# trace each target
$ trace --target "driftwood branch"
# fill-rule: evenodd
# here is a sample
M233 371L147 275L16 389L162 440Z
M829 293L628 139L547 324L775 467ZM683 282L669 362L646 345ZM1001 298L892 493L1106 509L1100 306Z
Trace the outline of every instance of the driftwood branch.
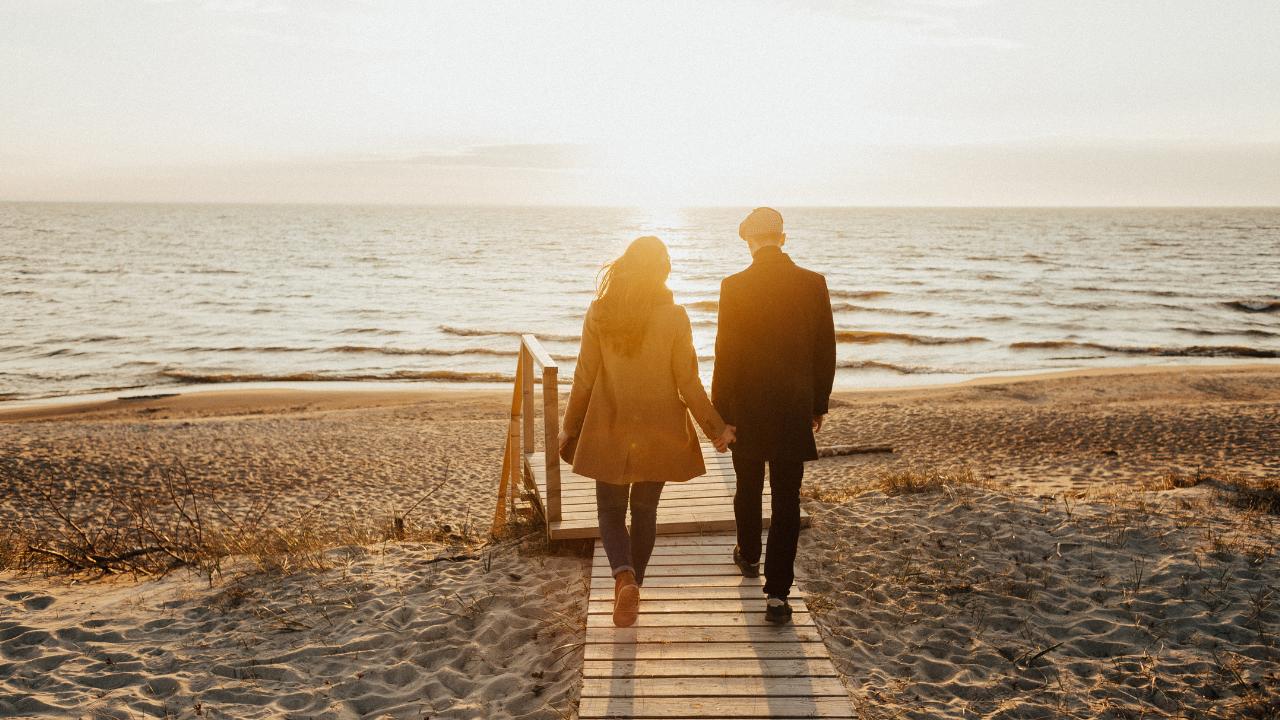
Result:
M895 449L891 446L879 445L831 445L817 447L818 455L821 458L863 454L893 453Z

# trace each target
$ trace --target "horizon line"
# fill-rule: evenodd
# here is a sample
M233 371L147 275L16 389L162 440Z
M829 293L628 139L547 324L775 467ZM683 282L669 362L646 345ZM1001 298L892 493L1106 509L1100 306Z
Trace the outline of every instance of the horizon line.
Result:
M707 210L758 207L759 203L695 205L582 204L566 203L446 203L286 201L120 200L84 200L14 199L0 198L0 204L17 205L97 205L142 206L182 206L333 207L385 207L454 209L543 209L550 208L573 209L632 209ZM1171 209L1197 210L1206 209L1277 210L1280 205L1222 204L956 204L801 204L776 203L769 205L794 209L939 210L955 210L972 209L995 210L1036 209L1044 210Z

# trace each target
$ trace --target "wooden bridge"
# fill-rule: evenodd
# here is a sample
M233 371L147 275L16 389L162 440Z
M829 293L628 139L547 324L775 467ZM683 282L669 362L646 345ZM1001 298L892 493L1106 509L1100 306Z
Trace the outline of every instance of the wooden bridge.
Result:
M732 503L735 481L730 458L703 444L706 476L665 486L658 513L658 536L645 579L639 619L633 627L619 629L612 624L613 579L602 545L596 540L589 593L580 717L585 720L608 718L854 718L855 714L798 587L792 590L793 619L788 625L766 623L761 579L743 578L731 558L736 536ZM495 526L514 510L515 495L522 494L544 515L550 540L599 538L593 480L576 475L555 454L559 425L558 366L532 335L522 335ZM542 444L553 452L537 451L534 366L541 370ZM763 503L765 529L770 524L768 490Z

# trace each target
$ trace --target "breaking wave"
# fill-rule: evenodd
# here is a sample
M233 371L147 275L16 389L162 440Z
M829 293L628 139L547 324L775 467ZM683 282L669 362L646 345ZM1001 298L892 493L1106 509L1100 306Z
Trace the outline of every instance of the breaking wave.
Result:
M872 299L886 296L892 293L889 291L878 290L856 291L833 289L828 291L831 298L851 299Z
M837 369L864 369L887 370L900 374L927 374L944 373L949 371L921 366L910 366L872 360L849 360L837 362Z
M1221 303L1224 307L1242 312L1253 313L1267 313L1280 312L1280 300L1252 299L1242 300L1229 301Z
M1097 343L1060 340L1050 341L1027 341L1011 343L1009 347L1016 350L1076 348L1135 355L1191 357L1280 358L1280 351L1244 346L1199 345L1195 346L1119 346Z
M484 337L488 336L519 337L525 333L513 330L499 330L475 328L468 328L445 325L439 327L442 333L464 337ZM570 342L577 342L581 339L579 335L556 334L550 333L533 333L541 340L548 340Z
M872 331L838 330L835 335L838 342L865 344L888 342L895 342L919 345L938 345L989 342L987 338L975 336L965 337L944 337L926 336L903 333Z
M286 382L338 381L399 380L506 383L514 380L514 375L491 372L468 372L448 370L417 371L401 370L382 373L350 373L302 372L275 374L257 373L224 373L192 371L177 369L168 369L156 373L161 377L188 383Z

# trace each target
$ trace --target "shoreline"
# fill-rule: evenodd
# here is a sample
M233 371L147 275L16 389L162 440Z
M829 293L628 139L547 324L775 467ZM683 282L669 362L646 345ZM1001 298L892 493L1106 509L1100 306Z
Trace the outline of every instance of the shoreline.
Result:
M0 402L0 423L109 414L121 411L164 410L202 414L224 414L286 410L301 403L312 409L353 409L394 406L436 400L496 399L510 395L509 383L486 383L367 381L286 381L149 386L109 391ZM924 393L976 387L1063 379L1156 374L1280 371L1280 362L1227 362L1187 362L1041 370L985 374L958 380L901 385L862 387L836 386L832 397ZM561 394L567 394L572 377L561 379Z

